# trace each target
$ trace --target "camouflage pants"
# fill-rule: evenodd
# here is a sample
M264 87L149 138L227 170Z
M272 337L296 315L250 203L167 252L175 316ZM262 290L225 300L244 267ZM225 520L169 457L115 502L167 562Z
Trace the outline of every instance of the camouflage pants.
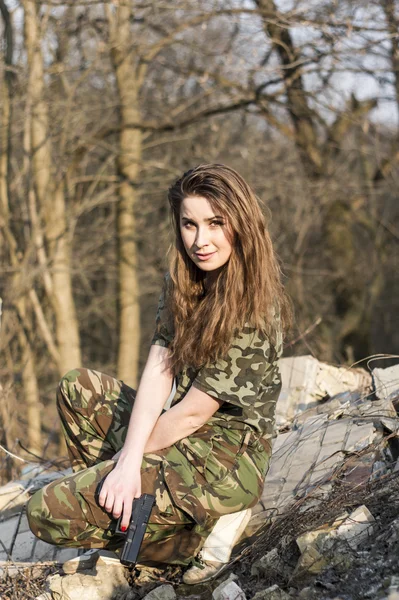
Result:
M34 494L28 504L27 512L30 526L35 535L46 542L72 547L117 549L123 543L120 537L115 536L116 521L96 503L96 489L100 481L111 471L115 464L112 458L123 446L135 396L135 391L116 379L92 370L76 369L68 373L61 381L57 394L57 404L74 474L53 482ZM162 452L144 455L141 472L142 476L142 491L156 495L156 504L153 509L140 552L139 562L150 564L154 562L189 564L200 549L216 522L213 516L200 525L186 512L177 506L164 479Z

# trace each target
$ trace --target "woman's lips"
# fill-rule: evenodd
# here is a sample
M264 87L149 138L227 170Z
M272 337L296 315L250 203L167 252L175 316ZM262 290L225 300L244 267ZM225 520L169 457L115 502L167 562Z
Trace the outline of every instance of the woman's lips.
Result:
M205 254L200 254L196 253L195 255L202 261L204 261L210 259L216 252L216 251L211 253Z

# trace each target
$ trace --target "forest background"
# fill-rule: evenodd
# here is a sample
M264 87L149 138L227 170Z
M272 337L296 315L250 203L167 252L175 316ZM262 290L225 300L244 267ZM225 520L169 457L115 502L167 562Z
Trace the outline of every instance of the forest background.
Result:
M0 227L0 293L3 303L0 345L0 445L27 460L56 459L60 442L54 395L58 379L69 369L82 365L112 374L135 386L149 348L158 297L171 240L167 201L167 187L186 169L203 162L223 162L237 169L252 185L263 202L288 289L295 307L295 321L285 354L310 354L326 362L366 366L366 356L398 354L399 273L398 264L399 210L398 202L399 6L398 0L169 0L60 1L0 0L1 20ZM21 463L0 449L0 483L18 475Z

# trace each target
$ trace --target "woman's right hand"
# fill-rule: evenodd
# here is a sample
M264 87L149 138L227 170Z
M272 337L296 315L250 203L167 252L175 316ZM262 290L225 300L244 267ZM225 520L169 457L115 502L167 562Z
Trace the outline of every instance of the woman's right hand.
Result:
M117 464L104 480L101 489L99 496L99 503L107 512L112 514L117 520L123 512L121 523L121 528L124 532L129 526L132 509L133 499L141 496L141 477L140 468L132 468L131 464L129 468L119 457Z

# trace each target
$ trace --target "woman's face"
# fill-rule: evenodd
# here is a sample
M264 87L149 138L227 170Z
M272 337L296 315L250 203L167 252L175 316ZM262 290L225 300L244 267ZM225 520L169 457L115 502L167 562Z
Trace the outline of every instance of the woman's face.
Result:
M210 203L205 197L197 196L189 196L183 199L180 209L180 229L183 242L186 252L193 262L203 271L210 272L220 268L228 262L232 251L231 237L231 231L225 217L215 213Z

